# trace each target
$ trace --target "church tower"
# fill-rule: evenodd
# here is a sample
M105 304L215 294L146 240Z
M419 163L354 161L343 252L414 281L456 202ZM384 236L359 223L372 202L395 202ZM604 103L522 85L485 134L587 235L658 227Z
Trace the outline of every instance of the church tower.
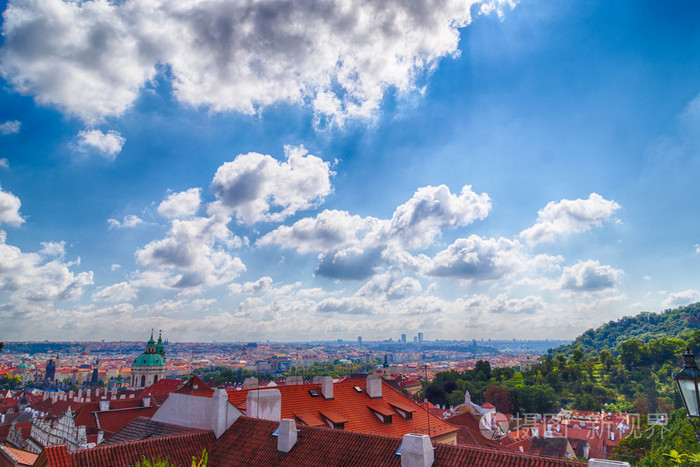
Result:
M164 346L160 334L157 345L154 340L152 331L149 341L147 342L145 352L135 359L132 365L131 389L142 389L150 386L166 376L166 366Z

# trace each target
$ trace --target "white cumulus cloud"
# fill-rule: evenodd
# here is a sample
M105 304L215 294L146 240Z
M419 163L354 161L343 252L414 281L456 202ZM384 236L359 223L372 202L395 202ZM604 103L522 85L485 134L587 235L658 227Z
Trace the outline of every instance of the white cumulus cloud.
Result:
M699 291L692 289L687 290L678 292L670 293L668 294L667 298L662 301L662 306L665 308L669 308L687 305L697 301L700 295Z
M346 119L372 117L389 88L401 95L422 87L420 80L445 57L457 55L461 28L471 23L471 11L484 15L495 11L500 15L515 4L512 0L490 0L477 10L471 8L478 0L415 1L319 0L300 2L291 0L170 2L165 0L87 1L41 0L9 1L2 27L4 43L0 52L0 74L20 93L33 96L38 103L53 106L90 122L123 114L160 72L163 79L171 79L174 95L181 102L218 111L256 112L266 106L282 102L298 103L312 107L318 120L341 124Z
M423 267L424 273L429 276L446 277L477 281L495 280L517 271L525 264L525 259L521 252L521 244L516 240L511 240L503 238L495 239L485 239L476 235L472 235L467 238L458 239L446 249L436 254L434 258L428 260Z
M281 226L259 239L257 245L279 245L286 248L293 248L302 253L319 252L319 266L315 274L338 279L363 279L373 275L380 265L388 263L413 263L411 256L405 249L427 248L445 229L464 226L487 216L491 205L488 195L484 193L477 195L468 185L463 187L459 195L451 193L448 187L441 185L436 187L428 186L419 188L409 201L397 207L390 220L350 215L347 211L325 210L313 218L302 219L289 226Z
M335 174L330 169L329 163L308 153L303 147L285 146L286 161L280 162L268 155L253 153L238 156L234 161L226 163L219 167L212 181L212 190L225 208L234 212L239 220L247 224L263 221L280 221L300 210L308 209L317 205L331 192L330 177Z
M585 232L596 226L600 226L611 219L613 215L621 206L614 201L608 200L595 193L591 193L588 199L564 200L557 202L551 202L538 212L538 219L536 224L520 233L520 237L530 244L554 241L557 236L564 234Z
M162 215L169 218L185 218L193 216L196 214L200 206L201 202L200 194L201 190L200 188L192 188L182 192L172 194L158 206L158 212Z
M143 223L143 220L135 215L131 214L124 217L122 222L118 221L117 219L111 218L107 220L110 229L115 228L132 228L137 226Z
M586 261L581 261L570 267L564 268L561 278L560 284L562 289L567 289L577 291L591 292L614 288L618 279L623 273L623 272L608 265L602 265L596 260L588 260Z
M114 160L121 151L123 145L126 140L119 132L112 130L105 133L99 130L94 129L92 130L84 130L78 133L78 149L84 152L96 152L101 156L109 160Z
M19 212L21 202L19 198L11 193L3 191L0 186L0 224L7 224L13 226L18 226L25 222Z

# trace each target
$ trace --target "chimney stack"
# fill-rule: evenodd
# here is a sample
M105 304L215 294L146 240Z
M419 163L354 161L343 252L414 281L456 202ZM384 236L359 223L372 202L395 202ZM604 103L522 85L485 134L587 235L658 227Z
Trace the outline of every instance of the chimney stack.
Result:
M278 451L288 453L294 446L297 440L297 433L295 420L291 419L282 419L278 429Z
M403 436L401 448L401 467L431 467L434 461L434 452L429 435L409 433Z
M98 431L96 443L98 445L103 441L104 437L104 433L101 429L100 431Z
M373 399L376 398L382 398L382 379L380 375L368 375L366 379L366 391L369 397Z
M281 419L281 392L277 389L268 389L262 390L258 390L247 392L246 405L246 417L278 421Z
M303 384L303 377L301 376L288 376L285 381L285 385L299 385Z
M150 407L151 405L151 397L149 396L144 396L142 400L143 406L145 408Z
M245 379L242 387L243 390L250 389L255 389L259 387L258 379L254 377L250 377Z
M321 390L323 397L327 400L333 400L333 378L330 376L324 376L320 377L318 382L321 384Z
M102 411L109 411L110 403L110 401L109 400L105 398L106 399L101 399L99 403L99 410Z

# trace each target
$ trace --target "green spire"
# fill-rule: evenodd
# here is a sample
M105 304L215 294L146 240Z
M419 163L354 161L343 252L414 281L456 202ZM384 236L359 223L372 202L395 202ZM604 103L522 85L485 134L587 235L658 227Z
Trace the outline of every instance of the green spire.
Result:
M163 356L165 355L164 344L163 346L162 335L162 330L160 330L159 333L159 337L156 346L156 353L157 353Z

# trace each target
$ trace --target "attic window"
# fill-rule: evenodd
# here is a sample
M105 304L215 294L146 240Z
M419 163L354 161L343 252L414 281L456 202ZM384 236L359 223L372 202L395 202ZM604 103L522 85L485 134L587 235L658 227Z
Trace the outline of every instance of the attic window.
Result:
M315 389L309 389L309 394L313 397L318 397L319 395L318 391Z
M279 425L272 434L273 437L278 437L279 427Z
M372 411L383 424L387 425L392 424L393 418L393 412L387 408L379 406L370 406L366 406Z
M362 389L361 387L356 385L355 387L354 385L354 390L359 393L362 393Z

